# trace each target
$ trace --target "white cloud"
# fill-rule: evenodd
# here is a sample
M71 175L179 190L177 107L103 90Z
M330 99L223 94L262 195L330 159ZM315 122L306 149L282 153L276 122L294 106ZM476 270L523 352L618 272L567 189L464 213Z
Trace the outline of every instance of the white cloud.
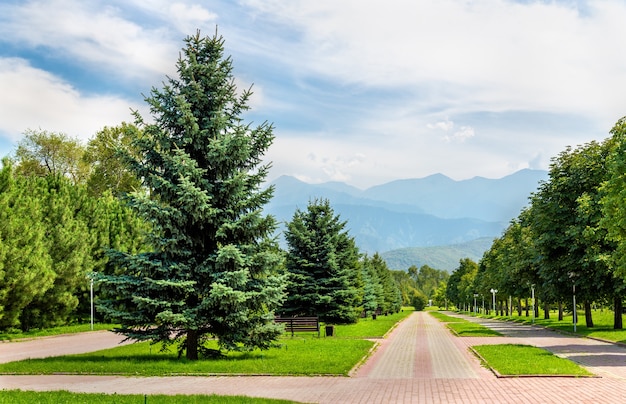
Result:
M0 99L0 133L14 141L18 140L26 129L42 129L60 132L85 140L93 136L96 132L104 127L117 125L124 121L132 121L130 110L132 103L127 100L110 96L90 96L83 94L72 86L47 72L32 67L25 60L14 58L0 59L0 85L3 95Z
M454 127L454 122L450 121L447 117L445 120L436 122L437 123L430 123L426 125L430 129L439 129L447 132L448 131L453 129Z
M451 142L454 141L463 142L470 138L471 138L475 136L475 132L473 128L468 126L464 126L459 129L461 130L456 131L450 136L446 135L443 139L447 142Z
M162 28L150 29L127 19L120 9L91 2L80 2L68 0L38 0L12 5L6 5L0 9L4 15L0 20L0 35L15 46L36 48L43 47L49 48L56 58L73 58L76 64L86 63L120 77L153 80L157 77L162 77L165 72L173 72L173 64L180 44L169 37L167 30Z
M377 0L336 1L332 0L306 1L251 0L246 3L258 9L271 21L291 27L300 33L298 47L288 47L294 69L311 74L321 74L339 81L360 85L414 89L417 96L427 86L437 86L437 90L428 94L431 107L439 105L447 108L449 113L480 111L541 110L560 113L571 112L612 119L624 113L622 105L626 105L626 93L613 90L626 86L626 58L619 50L621 38L626 37L626 3L616 0L602 0L591 2L584 16L569 2L534 2L524 3L502 0L489 0L478 2L461 2L454 0L396 0L392 2Z

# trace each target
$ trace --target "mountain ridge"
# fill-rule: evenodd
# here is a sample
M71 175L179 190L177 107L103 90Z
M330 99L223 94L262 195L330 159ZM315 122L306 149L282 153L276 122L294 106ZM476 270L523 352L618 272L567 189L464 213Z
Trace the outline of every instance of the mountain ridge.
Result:
M318 184L310 184L289 176L280 176L271 183L274 187L274 196L265 208L266 213L274 215L280 223L279 240L284 245L284 240L280 236L287 222L291 221L296 209L305 210L313 199L327 199L340 219L347 222L347 229L361 251L370 254L375 252L382 253L410 248L456 246L479 239L493 239L500 236L502 232L527 204L532 192L536 191L540 183L548 178L548 171L524 169L499 179L491 179L480 177L456 181L442 174L435 174L422 178L399 179L362 190L341 182L330 182Z

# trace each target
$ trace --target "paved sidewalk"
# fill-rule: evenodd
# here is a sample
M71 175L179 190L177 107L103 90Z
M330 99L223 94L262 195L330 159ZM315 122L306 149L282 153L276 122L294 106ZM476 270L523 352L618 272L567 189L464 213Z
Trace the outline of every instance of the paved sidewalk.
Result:
M40 376L0 376L0 388L34 390L67 390L81 392L94 392L148 394L224 394L287 399L310 403L520 403L524 402L545 403L618 403L626 401L626 381L620 375L625 364L615 363L608 372L597 378L516 378L498 379L492 373L481 367L477 359L468 353L467 346L471 344L520 341L540 342L544 336L516 336L496 338L461 338L452 336L442 324L426 313L414 313L397 327L381 344L369 360L350 377L154 377L76 376L62 375ZM626 350L612 351L613 344L596 348L589 354L587 340L556 335L550 340L551 347L560 347L574 357L587 357L595 363L591 370L604 370L603 360L622 356Z
M40 358L73 354L85 353L114 347L119 345L125 337L113 333L109 331L94 331L90 332L77 334L69 334L39 338L16 342L0 342L0 363L15 361L32 358Z

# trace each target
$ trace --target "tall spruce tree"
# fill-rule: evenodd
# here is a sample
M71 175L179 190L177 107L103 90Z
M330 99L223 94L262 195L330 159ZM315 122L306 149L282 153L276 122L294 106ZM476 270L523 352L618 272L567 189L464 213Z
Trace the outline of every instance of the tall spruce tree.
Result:
M265 123L255 127L244 123L241 114L248 109L249 91L238 92L234 82L231 58L224 56L224 40L217 35L203 38L199 33L186 38L177 66L178 78L169 78L161 90L153 89L147 100L155 123L147 123L136 113L136 125L143 130L140 137L133 141L132 148L139 156L128 155L126 159L133 173L143 180L146 191L132 194L129 202L152 226L151 241L152 251L136 254L111 252L112 262L124 270L126 274L104 276L102 280L116 298L103 301L100 308L122 325L117 331L131 339L178 344L180 355L184 350L188 359L194 360L204 351L203 342L212 336L216 337L222 350L239 350L266 349L273 346L283 330L273 322L274 310L284 299L284 276L280 274L283 256L269 237L276 227L275 218L262 214L262 209L272 196L273 188L261 189L269 168L260 160L274 139L272 125Z
M306 212L297 210L285 233L285 237L288 244L287 269L289 274L288 297L281 311L285 314L296 315L319 315L323 321L338 323L352 323L357 321L359 312L361 280L358 258L358 250L353 240L344 229L346 224L335 214L328 200L317 200L310 202Z

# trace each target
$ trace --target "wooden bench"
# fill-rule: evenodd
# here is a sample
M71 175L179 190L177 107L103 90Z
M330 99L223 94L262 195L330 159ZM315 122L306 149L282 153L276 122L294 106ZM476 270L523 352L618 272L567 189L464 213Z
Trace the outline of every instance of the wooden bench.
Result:
M319 338L320 332L319 317L315 316L316 317L275 317L275 323L284 324L286 332L291 332L292 338L296 332L317 332Z

